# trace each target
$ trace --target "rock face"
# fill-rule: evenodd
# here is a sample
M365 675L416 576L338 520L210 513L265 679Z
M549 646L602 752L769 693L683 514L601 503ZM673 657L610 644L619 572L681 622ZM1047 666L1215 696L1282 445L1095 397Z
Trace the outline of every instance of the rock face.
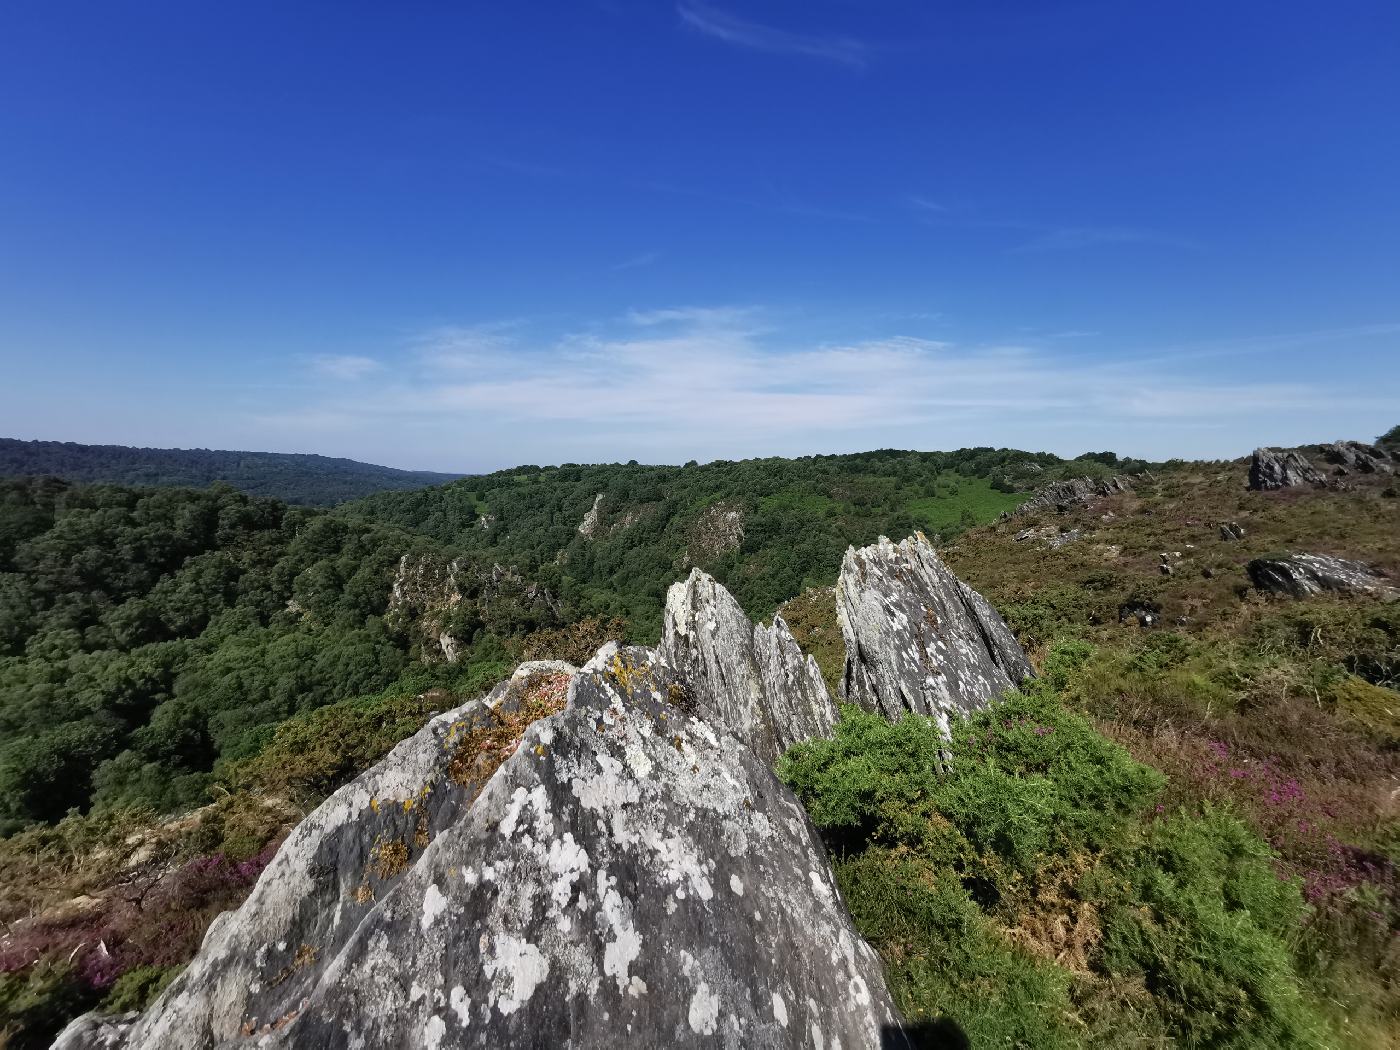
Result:
M1257 448L1254 452L1250 468L1248 487L1253 490L1269 490L1302 485L1323 485L1326 478L1300 453L1295 450L1281 450L1266 448Z
M1058 482L1050 485L1016 508L1003 514L1001 520L1047 512L1063 513L1075 507L1089 504L1107 496L1129 491L1132 487L1132 480L1124 476L1116 476L1106 479L1081 478Z
M771 627L751 624L732 595L705 572L695 568L685 582L673 585L668 592L659 654L692 687L698 714L713 723L732 727L758 756L771 764L793 743L830 734L838 714L814 659L801 651L781 616L775 616Z
M815 705L805 661L794 660L785 628L756 629L733 620L732 597L699 573L674 592L667 654L609 643L580 671L559 663L526 664L488 696L440 716L308 816L288 838L242 907L215 920L196 959L116 1043L132 1050L184 1050L251 1045L270 1048L723 1046L728 1047L907 1046L875 953L856 933L842 905L823 847L799 804L761 756L779 733L776 714L726 723L730 711L744 712L755 680L763 698L790 673ZM90 1016L72 1024L58 1045L73 1048L95 1024Z
M526 579L513 569L495 565L489 571L467 565L460 560L424 555L405 554L400 560L392 584L387 613L391 620L411 624L420 638L420 649L424 659L456 662L462 642L451 633L451 622L462 603L474 604L482 613L497 599L508 599L515 605L534 610L543 622L558 619L559 605L547 589Z
M1247 567L1248 576L1257 588L1302 598L1327 592L1356 593L1370 594L1385 601L1400 600L1400 590L1388 584L1383 577L1363 563L1319 554L1294 554L1280 558L1262 558L1251 561Z
M1339 441L1322 446L1322 453L1327 462L1337 465L1339 474L1355 473L1370 474L1390 474L1395 472L1395 464L1390 455L1384 449L1355 441Z
M586 511L577 529L580 534L587 539L594 538L599 528L600 516L600 506L604 498L604 493L597 493L590 509Z
M982 708L1032 674L1027 658L1003 620L984 598L955 577L920 533L896 545L883 537L874 545L846 553L837 587L838 616L848 653L841 691L846 699L895 719L907 711L936 717L946 730L951 716Z
M682 555L681 563L683 567L707 563L725 552L736 549L742 544L744 536L744 517L742 508L737 505L721 501L706 508L698 517L689 530L687 546Z

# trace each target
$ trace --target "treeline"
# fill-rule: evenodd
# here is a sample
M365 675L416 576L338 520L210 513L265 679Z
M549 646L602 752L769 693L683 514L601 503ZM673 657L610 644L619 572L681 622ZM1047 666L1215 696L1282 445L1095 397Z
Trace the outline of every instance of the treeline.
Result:
M415 659L412 625L385 620L396 565L404 553L432 551L432 542L389 526L353 521L242 494L223 484L206 490L74 486L54 479L0 481L0 833L60 817L73 806L139 804L165 811L202 803L214 765L255 751L281 720L333 701L381 691L400 677ZM501 669L509 659L485 625L501 619L458 611L454 622L476 625L462 641L470 656L495 652ZM511 622L522 632L551 622Z
M1105 452L1069 461L1047 454L980 447L945 453L883 450L860 454L668 466L567 464L557 467L524 466L415 492L379 494L340 509L338 513L397 525L525 571L561 596L572 616L611 615L628 618L641 639L657 634L666 587L698 564L728 585L751 617L764 617L805 587L833 583L847 545L869 543L879 535L904 536L917 529L949 539L969 526L990 521L1040 485L1059 478L1142 472L1149 464ZM597 513L591 538L578 529L596 503Z
M189 449L159 449L0 438L0 476L52 476L79 483L204 487L221 480L248 494L272 497L297 506L329 506L382 491L399 491L452 481L461 475L405 470L316 455Z

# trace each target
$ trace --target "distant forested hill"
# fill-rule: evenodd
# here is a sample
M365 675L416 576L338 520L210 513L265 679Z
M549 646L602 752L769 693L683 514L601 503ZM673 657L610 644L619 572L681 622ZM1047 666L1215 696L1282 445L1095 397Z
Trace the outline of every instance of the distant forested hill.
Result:
M420 668L412 618L388 615L397 566L405 555L449 560L457 554L398 529L246 495L221 484L208 489L80 486L53 478L0 480L0 836L29 822L60 819L71 806L141 804L167 810L201 803L216 762L254 753L276 723L335 701L378 693ZM456 675L479 673L488 683L512 665L501 645L536 628L554 626L549 609L515 603L512 579L453 598L451 628L462 641Z
M0 438L0 476L53 476L76 482L139 485L203 487L220 480L243 492L305 506L329 506L383 491L401 491L452 481L461 475L405 470L316 455L192 449L159 449Z
M1032 489L1061 478L1141 472L1148 464L1101 452L1070 461L1048 454L979 447L951 452L874 451L860 454L724 461L681 466L607 465L524 466L415 492L379 494L336 511L412 530L471 553L480 560L515 566L562 597L569 614L619 616L628 620L641 639L658 634L665 589L696 565L728 585L752 618L768 617L780 603L809 586L833 584L846 546L869 543L882 534L901 538L918 529L946 540L1019 504Z

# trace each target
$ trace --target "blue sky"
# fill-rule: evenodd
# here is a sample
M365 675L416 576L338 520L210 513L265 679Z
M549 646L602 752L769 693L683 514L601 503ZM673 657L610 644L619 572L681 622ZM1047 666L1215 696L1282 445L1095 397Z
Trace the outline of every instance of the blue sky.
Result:
M1238 456L1257 444L1371 436L1400 421L1400 9L1394 2L857 2L257 3L49 3L0 8L0 434L25 438L319 452L402 466L474 471L527 462L708 459L898 447L1004 445L1071 453L1108 448L1141 456Z

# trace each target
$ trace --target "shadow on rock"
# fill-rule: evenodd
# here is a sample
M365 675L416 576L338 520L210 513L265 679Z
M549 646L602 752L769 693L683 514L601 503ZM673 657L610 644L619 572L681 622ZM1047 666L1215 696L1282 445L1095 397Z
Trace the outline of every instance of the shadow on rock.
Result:
M881 1032L880 1050L970 1050L972 1044L963 1029L954 1021L948 1018L941 1018L935 1021L922 1022L900 1026L885 1026Z

